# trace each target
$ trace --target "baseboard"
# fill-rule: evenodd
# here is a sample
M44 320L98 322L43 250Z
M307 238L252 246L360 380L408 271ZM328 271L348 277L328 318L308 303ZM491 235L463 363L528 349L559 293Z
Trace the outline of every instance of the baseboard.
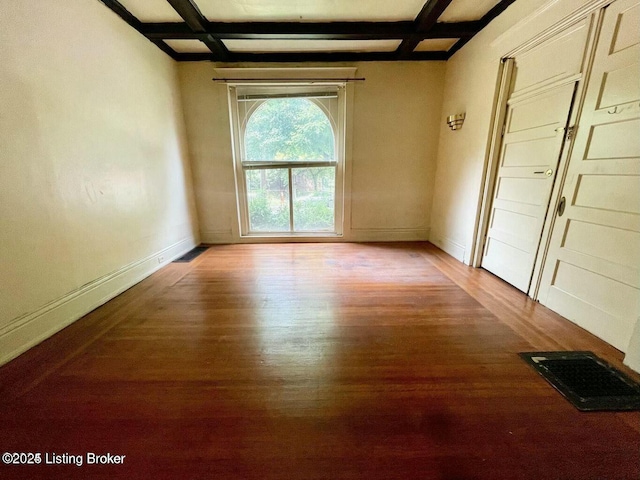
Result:
M640 373L640 317L638 317L633 331L631 337L624 359L623 363L629 367L636 372Z
M456 259L464 263L465 247L445 237L434 235L428 240L439 248Z
M124 266L117 270L101 277L43 306L37 310L14 319L0 330L0 365L4 364L66 327L91 311L105 303L193 248L197 244L192 237L180 241L140 260Z
M374 229L352 228L348 237L348 241L355 242L385 242L408 241L427 241L429 236L429 228L409 229Z
M224 244L237 243L238 239L234 237L233 233L231 229L227 230L217 230L201 231L201 239L203 244Z
M245 237L239 238L235 237L231 230L209 231L201 231L202 243L207 244L257 243L282 242L342 242L346 241L355 242L383 242L406 241L427 241L429 236L429 228L424 229L351 229L349 233L342 236L294 237L287 237L286 239L274 237Z

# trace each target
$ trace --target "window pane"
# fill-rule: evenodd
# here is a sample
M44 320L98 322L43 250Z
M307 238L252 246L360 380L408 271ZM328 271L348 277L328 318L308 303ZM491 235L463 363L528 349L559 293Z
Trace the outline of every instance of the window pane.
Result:
M246 171L247 190L249 217L249 229L253 232L290 232L288 169L263 169Z
M294 231L298 232L307 231L335 231L334 209L335 189L335 167L314 167L310 168L292 168L293 190Z
M303 98L269 99L259 106L249 119L246 127L244 140L246 161L321 161L334 160L334 134L329 119L319 106L310 100Z

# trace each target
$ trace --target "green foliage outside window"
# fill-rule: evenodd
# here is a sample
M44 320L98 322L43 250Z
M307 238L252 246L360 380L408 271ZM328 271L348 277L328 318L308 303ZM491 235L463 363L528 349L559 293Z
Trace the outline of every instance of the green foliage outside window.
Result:
M274 99L264 102L251 116L245 132L245 151L247 161L325 161L334 159L335 145L333 131L327 116L315 103L303 98ZM294 231L332 231L334 227L335 167L292 168ZM288 168L247 170L246 175L250 230L256 232L286 232L290 227Z
M286 99L271 99L261 104L251 116L245 132L245 141L246 159L250 161L283 160L289 161L328 160L334 160L334 137L330 122L322 109L309 100L302 98L288 98Z

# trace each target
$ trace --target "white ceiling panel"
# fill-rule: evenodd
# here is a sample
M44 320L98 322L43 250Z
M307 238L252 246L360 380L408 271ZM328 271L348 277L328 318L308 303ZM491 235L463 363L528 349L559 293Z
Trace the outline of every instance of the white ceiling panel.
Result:
M400 40L359 40L355 41L351 40L224 40L224 43L230 51L235 52L250 53L297 52L388 52L396 50L400 44Z
M457 22L478 20L484 16L488 11L500 2L500 0L453 0L452 2L439 18L437 22Z
M210 21L236 22L251 21L315 22L340 21L393 21L414 20L423 7L425 0L270 0L194 0L202 13Z
M211 53L211 51L205 44L198 40L165 40L165 43L169 45L174 51L181 53Z
M122 5L141 22L183 22L183 20L166 0L118 0Z
M452 39L427 39L420 42L414 51L447 51L458 41L457 37Z

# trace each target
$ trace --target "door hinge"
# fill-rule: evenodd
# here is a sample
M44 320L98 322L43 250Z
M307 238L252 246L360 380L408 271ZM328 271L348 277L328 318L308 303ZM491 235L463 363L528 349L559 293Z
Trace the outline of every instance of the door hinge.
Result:
M501 132L501 136L504 137L506 129L506 125L504 123L502 126Z
M575 134L576 128L575 126L571 126L567 128L565 138L566 141L569 141L573 139Z

